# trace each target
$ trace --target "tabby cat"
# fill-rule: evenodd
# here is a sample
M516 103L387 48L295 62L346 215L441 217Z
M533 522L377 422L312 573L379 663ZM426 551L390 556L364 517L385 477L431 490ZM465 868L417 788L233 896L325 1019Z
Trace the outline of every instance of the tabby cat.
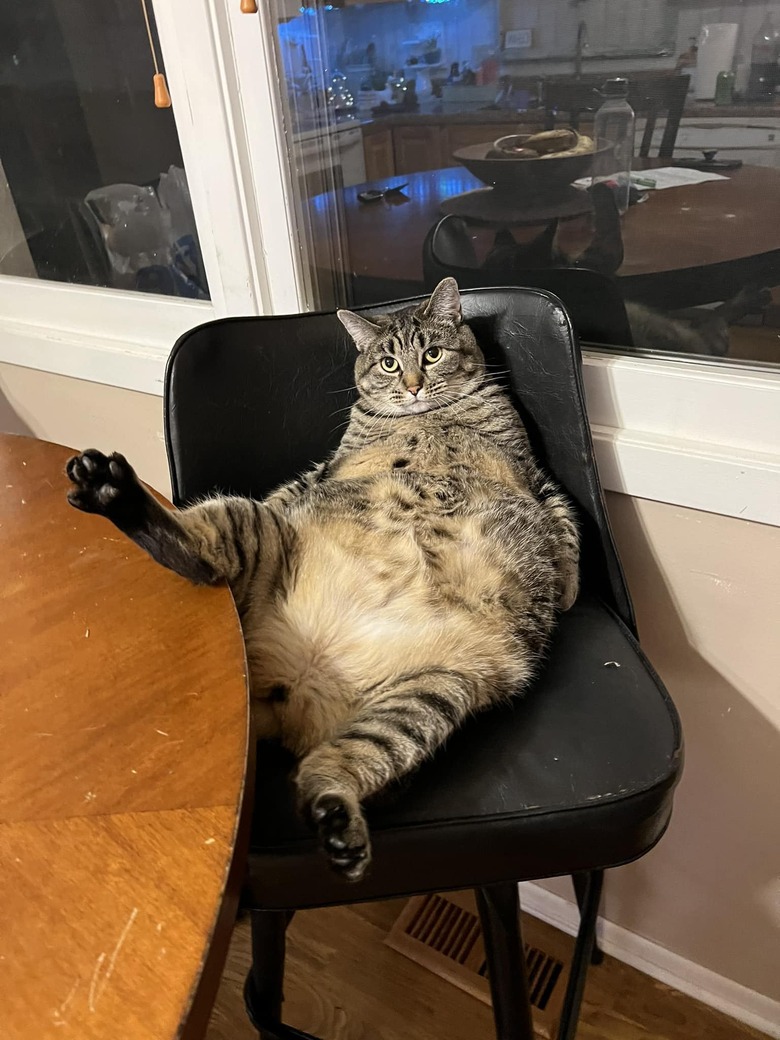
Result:
M447 277L424 304L371 320L345 310L338 315L357 346L356 382L359 395L341 444L331 458L261 501L220 495L179 511L167 511L143 487L122 455L88 450L67 462L72 506L104 515L160 563L195 583L228 582L238 603L248 654L252 699L260 737L277 737L300 758L295 778L301 809L316 828L332 866L353 881L361 878L370 863L370 842L361 803L427 758L468 716L524 688L544 652L558 610L570 608L578 593L578 534L571 506L533 460L525 430L506 392L487 374L482 352L462 316L457 283Z

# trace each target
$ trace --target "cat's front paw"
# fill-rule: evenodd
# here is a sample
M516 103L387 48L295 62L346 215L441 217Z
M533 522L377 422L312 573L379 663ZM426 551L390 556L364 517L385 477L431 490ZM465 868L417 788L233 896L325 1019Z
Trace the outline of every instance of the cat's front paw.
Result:
M334 870L352 882L361 881L370 865L371 852L368 828L359 805L352 805L342 796L335 794L324 794L317 797L309 808L309 815L318 832L323 847Z
M70 505L83 511L109 516L127 505L130 500L136 499L141 489L134 471L122 454L112 453L109 457L95 449L89 449L71 458L66 465L66 473L74 487L67 495Z

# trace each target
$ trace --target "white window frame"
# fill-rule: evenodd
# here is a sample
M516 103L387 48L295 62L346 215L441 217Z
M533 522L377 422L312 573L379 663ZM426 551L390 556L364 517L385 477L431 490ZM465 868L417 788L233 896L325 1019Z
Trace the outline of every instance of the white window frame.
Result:
M275 110L263 49L255 55L253 74L264 84L257 104L246 106L256 124L264 122L270 133L260 160L248 154L226 5L222 0L157 0L155 11L159 35L211 298L208 302L8 276L0 276L0 361L150 393L161 393L166 358L177 337L189 328L217 317L298 310L299 296L280 160L267 142L275 140ZM257 198L263 198L262 213L257 206Z
M259 16L241 15L238 0L155 0L156 19L211 295L209 303L4 277L0 278L0 361L161 395L166 358L176 337L188 328L213 318L239 314L292 313L305 309L304 283L292 220L291 174L287 166L267 4L261 2ZM583 361L586 392L602 482L608 490L780 526L780 371L699 361L586 353Z

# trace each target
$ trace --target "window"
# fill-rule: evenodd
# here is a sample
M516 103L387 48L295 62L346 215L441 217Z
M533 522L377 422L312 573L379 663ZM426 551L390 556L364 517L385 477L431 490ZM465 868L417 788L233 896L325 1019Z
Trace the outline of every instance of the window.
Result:
M172 109L154 108L152 85L153 64L141 3L107 0L92 4L45 0L31 5L21 0L7 0L0 16L0 274L206 300L210 296ZM150 3L150 29L157 54L160 50Z
M531 284L557 291L568 304L583 341L621 353L768 365L780 363L780 149L780 2L712 9L679 0L418 0L314 3L270 0L299 250L309 305L359 304L423 292L437 276L453 272L464 285ZM512 156L505 146L551 128L573 130L568 149L595 135L595 155L539 159ZM618 117L597 111L613 92L630 115L631 180L614 143ZM561 278L562 268L587 267L602 279L603 299L594 297L595 277L585 282L587 299L577 299L577 280ZM608 185L608 200L589 190L594 179Z
M147 1L152 37L170 89L172 109L153 107L153 66L140 0L48 0L32 6L13 0L0 11L0 222L0 361L151 393L161 393L167 356L179 334L218 315L298 308L298 279L283 251L290 251L284 189L266 149L256 171L245 153L227 6L208 0ZM265 118L274 137L270 100L266 94L253 111L255 124ZM105 188L123 184L120 200L106 197ZM264 76L263 58L255 52L252 71ZM263 249L269 243L274 266L265 265ZM267 210L261 217L256 201L260 195Z

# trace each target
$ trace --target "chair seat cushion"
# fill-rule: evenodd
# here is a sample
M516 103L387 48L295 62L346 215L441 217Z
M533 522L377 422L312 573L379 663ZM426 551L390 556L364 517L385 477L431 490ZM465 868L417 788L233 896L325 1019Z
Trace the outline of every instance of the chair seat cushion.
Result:
M561 619L545 665L527 695L471 719L439 753L403 784L379 797L367 810L373 837L373 863L368 877L353 885L331 872L312 834L295 813L288 757L276 747L258 745L257 782L247 896L255 909L295 908L473 886L500 881L532 879L618 865L646 853L661 837L671 814L673 790L681 768L682 740L678 718L670 699L629 631L609 608L596 598L584 597Z

